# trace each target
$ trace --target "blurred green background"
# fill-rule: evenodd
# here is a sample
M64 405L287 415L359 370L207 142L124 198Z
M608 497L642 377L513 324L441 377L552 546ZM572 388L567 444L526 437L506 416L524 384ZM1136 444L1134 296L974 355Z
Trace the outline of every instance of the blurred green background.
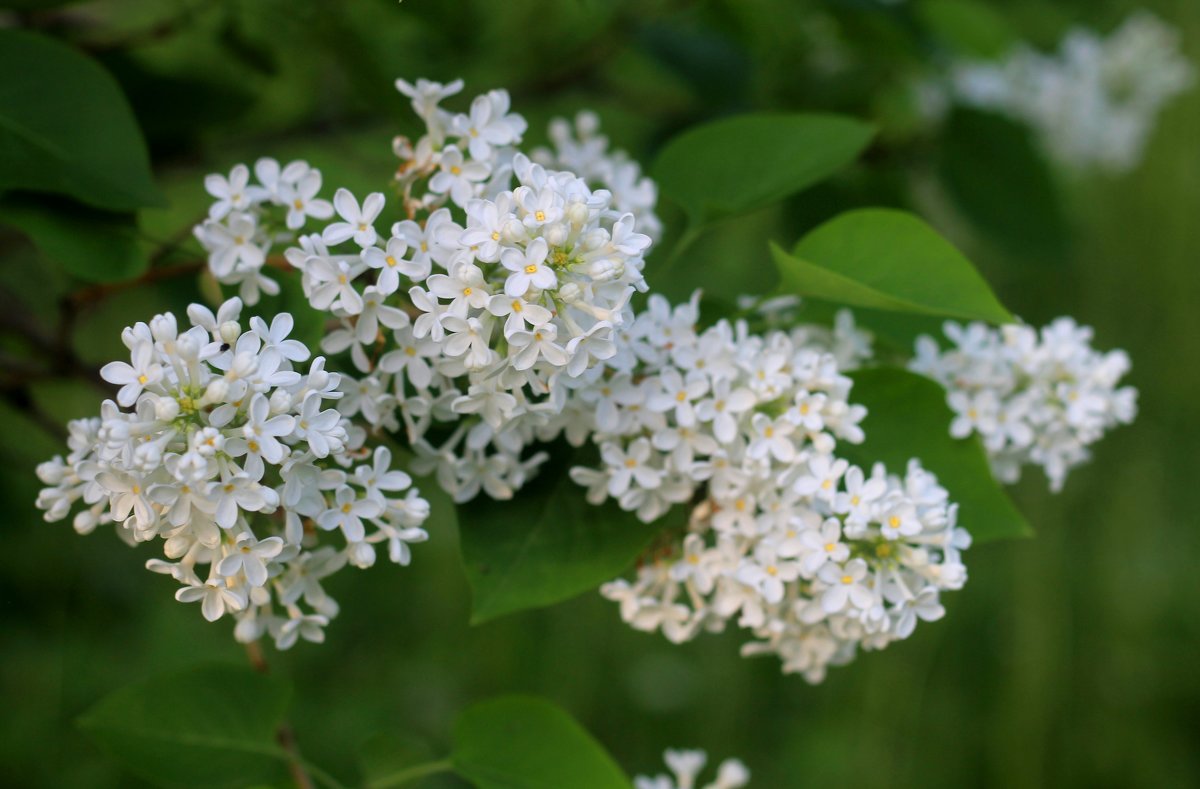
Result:
M324 646L303 645L267 659L297 685L293 720L305 755L351 781L360 745L378 732L411 733L443 749L456 711L473 701L510 690L542 694L566 706L631 773L657 771L665 746L695 746L748 762L758 787L1200 786L1200 523L1192 497L1200 467L1200 309L1200 89L1166 108L1140 170L1124 177L1053 175L1040 163L1009 167L995 140L920 128L902 88L955 46L932 34L912 6L884 6L871 0L675 2L667 0L490 0L138 2L127 0L2 13L3 24L32 26L92 53L118 77L141 122L171 208L141 214L146 243L173 237L205 210L202 175L263 155L308 157L332 184L381 189L391 173L390 137L413 126L394 77L466 78L468 93L508 86L538 141L550 116L594 107L613 142L648 163L657 144L681 127L715 115L753 109L843 111L880 123L881 138L855 170L782 207L726 224L696 245L686 271L654 286L680 296L733 265L745 289L770 286L766 239L790 244L815 222L851 205L914 205L969 253L1013 311L1036 325L1064 313L1096 327L1097 345L1129 350L1142 406L1137 424L1110 435L1056 497L1033 472L1013 492L1039 534L1032 540L978 546L967 555L972 581L947 599L949 616L882 654L867 653L816 688L780 674L775 660L742 660L733 632L678 647L629 629L598 594L470 629L468 588L458 562L453 509L426 484L436 511L411 567L342 572L329 586L343 608ZM0 552L0 774L5 785L27 787L135 787L143 784L103 756L72 724L75 717L107 692L135 679L205 660L242 661L227 622L211 625L172 599L173 583L140 569L156 546L126 547L106 529L82 539L65 523L45 525L34 508L36 463L61 450L51 423L95 412L100 391L8 330L15 323L54 336L60 299L80 284L48 264L15 233L1 231L0 252L5 354L50 363L55 375L25 377L8 365L0 414L4 550ZM1193 0L1016 0L988 4L1023 39L1051 47L1072 22L1108 31L1135 8L1146 7L1182 30L1188 56L1200 62L1200 5ZM198 298L197 281L175 280L115 295L74 316L71 344L84 366L120 357L119 327Z

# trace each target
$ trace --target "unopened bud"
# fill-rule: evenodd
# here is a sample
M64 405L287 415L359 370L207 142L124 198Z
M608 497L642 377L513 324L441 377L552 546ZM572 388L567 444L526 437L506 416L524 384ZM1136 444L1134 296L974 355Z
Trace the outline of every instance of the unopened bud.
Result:
M240 325L235 321L226 321L220 325L218 331L222 341L231 345L236 342L241 333Z
M158 397L154 403L156 419L168 422L173 420L179 415L180 409L178 401L170 397Z

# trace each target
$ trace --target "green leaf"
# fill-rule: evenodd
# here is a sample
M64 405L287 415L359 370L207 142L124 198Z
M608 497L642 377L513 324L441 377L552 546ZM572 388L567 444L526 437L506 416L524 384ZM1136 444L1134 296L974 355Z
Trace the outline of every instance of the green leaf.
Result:
M602 747L566 712L544 700L529 697L509 696L483 702L470 707L460 715L454 728L453 764L458 773L483 789L630 789L629 780Z
M772 254L781 273L781 291L853 306L1001 323L1014 320L972 265L956 248L916 216L902 211L872 208L848 211L819 226L799 241L791 255L772 243Z
M999 57L1006 53L1018 38L1005 17L992 8L978 0L923 0L916 7L917 15L933 34L959 54L966 56L990 59Z
M237 666L210 665L140 681L120 689L102 699L79 719L79 725L124 766L152 781L169 786L204 787L236 787L276 779L288 755L276 741L276 731L283 720L291 688L282 680Z
M0 223L10 225L28 236L44 256L78 278L91 282L113 282L131 279L141 274L148 267L148 259L138 240L135 217L129 214L119 214L94 209L66 200L36 197L24 194L0 197Z
M873 127L845 116L815 114L749 114L718 120L688 130L668 142L651 168L663 194L683 206L693 227L769 205L822 180L854 161L873 137Z
M683 507L673 508L659 523L647 525L609 500L599 507L586 501L584 488L571 481L566 471L579 462L570 456L554 458L543 465L542 474L507 503L483 499L458 507L461 556L472 592L472 625L518 611L550 605L590 591L624 571L667 523L683 525Z
M117 83L101 66L71 48L46 37L24 31L0 30L0 72L6 75L0 86L0 190L20 189L67 194L96 207L119 211L163 204L163 198L154 183L144 140L129 106Z
M973 227L1017 259L1060 263L1068 256L1071 232L1057 184L1045 157L1036 145L1028 128L1021 124L995 114L959 109L947 121L938 150L937 173L953 202Z
M932 380L899 368L873 368L849 373L854 382L850 401L867 406L868 414L862 425L867 440L861 445L838 443L838 454L868 470L874 462L883 462L892 473L903 473L910 458L918 458L925 468L937 475L939 482L949 491L950 499L959 504L959 523L978 541L1029 536L1033 530L992 474L984 449L977 437L956 440L948 433L953 414L945 401L946 391Z

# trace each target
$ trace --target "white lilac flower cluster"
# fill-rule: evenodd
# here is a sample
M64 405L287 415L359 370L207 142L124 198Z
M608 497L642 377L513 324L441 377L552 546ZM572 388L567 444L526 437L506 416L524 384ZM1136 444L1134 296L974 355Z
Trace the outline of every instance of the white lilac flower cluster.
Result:
M556 133L562 154L586 166L599 181L621 187L621 197L567 171L547 168L515 150L527 123L509 110L509 94L498 89L474 98L467 113L453 114L441 108L440 101L462 89L461 81L448 85L398 82L427 129L416 142L397 137L393 147L401 159L395 183L400 218L385 235L375 229L387 202L380 192L359 200L343 188L332 199L337 218L318 234L303 235L283 255L301 273L303 289L314 309L330 313L340 325L321 344L327 354L347 352L359 376L342 375L339 409L347 417L361 416L372 428L403 433L420 457L420 472L436 471L439 483L460 502L485 491L494 498L509 498L545 456L539 452L526 457L525 448L564 424L560 416L567 386L592 365L615 354L614 334L630 314L626 308L632 293L646 288L641 272L651 239L640 231L635 211L653 221L654 189L620 153L609 157L591 125L581 124L582 143ZM197 231L202 239L225 238L209 221ZM210 247L210 265L219 280L217 258L229 254L224 247ZM219 183L233 182L244 167Z
M869 476L835 455L838 440L860 443L865 409L848 402L852 382L840 372L835 357L809 326L752 335L744 322L720 322L698 334L697 300L672 308L661 297L651 296L648 308L621 334L617 355L587 373L593 383L575 389L567 409L578 413L572 422L598 445L603 465L570 470L594 504L611 498L649 523L677 504L690 509L688 533L654 560L639 567L634 580L616 579L602 588L603 595L619 603L622 619L638 630L659 631L676 643L725 628L731 620L753 634L743 654L777 653L786 672L799 672L816 683L829 664L849 661L859 646L874 650L912 633L918 618L932 620L942 616L939 591L960 588L967 578L960 554L970 540L955 524L956 509L934 477L913 461L902 479L877 466Z
M1042 466L1054 491L1060 491L1071 468L1089 459L1088 447L1114 426L1131 423L1135 417L1137 392L1133 387L1117 385L1130 368L1129 355L1119 350L1102 353L1091 346L1092 330L1065 316L1040 329L1015 324L994 328L982 323L962 325L948 321L943 329L952 346L943 351L934 337L920 336L910 369L935 379L948 390L947 402L956 415L950 433L961 438L973 433L980 434L998 480L1014 483L1027 463Z
M1055 55L1045 55L1023 44L1012 51L1000 62L967 62L952 69L950 91L954 99L965 105L1002 112L1031 126L1052 158L1070 168L1080 170L1094 168L1116 172L1130 171L1138 164L1162 107L1193 84L1196 70L1181 52L1180 32L1146 12L1137 12L1106 38L1079 27L1068 32Z
M269 323L253 316L246 331L239 322L242 303L236 298L224 303L215 315L201 304L188 308L191 326L181 329L173 315L163 314L124 330L121 338L130 351L130 362L112 362L101 369L103 379L120 387L115 401L104 401L99 417L70 422L69 455L39 465L38 476L45 485L36 502L48 521L64 520L75 509L74 526L82 534L110 521L130 545L161 538L166 559L150 559L147 569L170 575L181 584L175 597L182 602L200 602L203 616L212 622L229 613L236 621L235 638L248 643L268 633L283 650L301 638L319 643L338 606L322 589L321 580L347 564L366 568L375 562L377 544L386 543L390 559L403 565L410 561L409 544L428 538L421 526L430 511L405 472L393 469L387 447L365 448L365 433L327 404L340 398L338 377L299 340L289 339L294 318L282 312Z
M661 774L651 777L638 775L634 779L634 789L696 789L699 777L707 763L707 754L702 750L682 750L668 749L664 754L664 761L672 775ZM739 789L749 785L751 775L746 766L738 759L727 759L718 766L717 774L713 782L704 785L703 789Z

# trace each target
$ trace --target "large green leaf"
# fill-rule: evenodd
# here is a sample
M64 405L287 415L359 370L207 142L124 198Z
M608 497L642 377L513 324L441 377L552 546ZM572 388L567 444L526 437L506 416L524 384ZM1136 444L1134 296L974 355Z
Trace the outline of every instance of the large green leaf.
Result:
M762 207L819 182L854 161L873 137L873 127L848 117L816 114L749 114L718 120L691 129L668 141L651 170L663 193L685 209L692 227Z
M846 305L1000 323L1014 320L972 265L958 250L919 218L903 211L871 208L848 211L816 228L799 241L791 254L772 244L772 253L781 274L781 292L799 294Z
M623 572L645 548L666 522L683 524L683 508L677 506L659 523L648 526L610 500L600 507L587 503L584 490L566 475L574 461L567 452L545 464L542 474L507 502L496 502L481 496L473 502L459 507L458 517L462 558L472 593L472 624L476 624L513 612L553 604L594 589Z
M195 787L240 787L277 777L288 755L274 739L289 701L290 689L284 681L237 666L211 665L136 682L106 696L80 718L79 725L129 769L161 785Z
M954 414L945 402L946 393L942 387L928 378L897 368L873 368L850 373L854 383L851 400L867 407L868 414L862 426L867 439L862 445L838 444L839 454L867 469L875 462L883 462L893 473L903 473L910 458L918 458L925 468L937 475L939 482L949 491L950 499L959 504L959 523L979 541L1032 535L1031 527L993 476L983 447L978 438L954 439L948 430Z
M44 256L75 276L91 282L113 282L134 278L148 267L148 259L138 239L134 215L112 213L87 207L67 200L35 197L24 193L0 198L0 223L11 225L29 237Z
M457 772L483 789L630 789L629 780L602 747L566 712L544 700L529 697L509 696L483 702L470 707L460 715L454 728L454 744L451 758Z
M100 65L71 48L46 37L24 31L0 30L0 73L6 75L0 83L0 190L23 189L67 194L96 207L120 211L161 204L164 200L154 183L144 140L129 106L117 83Z

